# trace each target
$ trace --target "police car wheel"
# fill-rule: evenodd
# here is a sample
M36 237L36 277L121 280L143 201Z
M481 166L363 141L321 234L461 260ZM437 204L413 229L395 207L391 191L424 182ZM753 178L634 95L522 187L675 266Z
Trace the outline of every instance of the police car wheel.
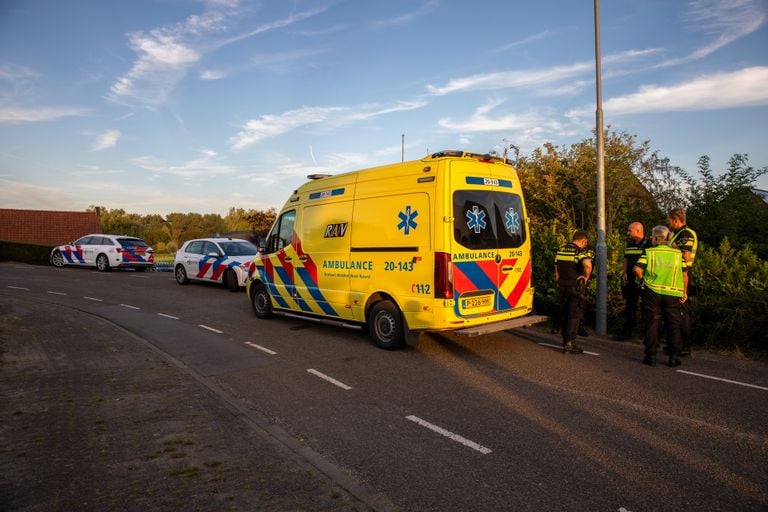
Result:
M261 319L268 319L273 317L271 301L268 291L263 284L258 284L254 290L251 297L254 314Z
M58 251L56 251L52 256L51 261L53 265L54 266L60 268L64 266L64 259L62 254Z
M368 330L376 345L381 348L389 350L398 349L402 347L404 339L403 335L404 328L401 316L397 306L388 300L383 300L373 305L370 313Z
M239 285L238 281L237 276L234 270L229 269L224 273L223 280L224 285L228 288L230 292L235 292L239 291Z
M177 283L181 285L186 285L189 281L185 270L183 265L177 265L174 271L174 273Z
M110 270L109 261L105 254L99 254L96 260L96 265L97 269L101 272L106 272Z

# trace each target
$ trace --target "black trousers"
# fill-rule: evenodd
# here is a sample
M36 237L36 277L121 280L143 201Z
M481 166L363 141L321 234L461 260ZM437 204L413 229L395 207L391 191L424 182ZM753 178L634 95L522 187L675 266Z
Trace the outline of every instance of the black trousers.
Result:
M683 349L690 351L691 347L691 320L688 305L689 301L684 302L680 308L681 312L680 327L681 341L681 345Z
M641 294L641 290L633 283L629 283L622 287L622 294L625 300L625 314L623 335L628 338L630 338L636 324L637 309Z
M583 317L584 309L584 302L583 295L578 287L561 286L559 289L560 307L560 312L561 316L560 321L563 343L564 345L576 338Z
M680 352L681 346L681 309L680 298L671 296L658 294L647 288L642 293L643 305L643 317L645 325L645 333L644 342L646 355L652 358L656 356L659 344L659 333L662 320L665 328L667 341L670 357L674 357Z

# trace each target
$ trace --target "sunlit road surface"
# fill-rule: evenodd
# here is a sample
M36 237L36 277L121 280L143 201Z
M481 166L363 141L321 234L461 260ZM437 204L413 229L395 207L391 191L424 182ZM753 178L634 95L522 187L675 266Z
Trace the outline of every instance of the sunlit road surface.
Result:
M253 315L245 293L231 293L221 287L202 284L178 285L170 273L99 272L85 269L60 269L0 263L0 296L96 315L120 326L152 344L224 398L237 401L373 495L387 496L385 502L400 510L766 510L768 498L768 364L698 352L679 367L643 366L640 342L621 343L589 337L580 339L585 355L561 354L557 337L541 329L526 329L462 339L448 334L422 334L419 346L392 353L375 348L362 332L290 319L259 320Z

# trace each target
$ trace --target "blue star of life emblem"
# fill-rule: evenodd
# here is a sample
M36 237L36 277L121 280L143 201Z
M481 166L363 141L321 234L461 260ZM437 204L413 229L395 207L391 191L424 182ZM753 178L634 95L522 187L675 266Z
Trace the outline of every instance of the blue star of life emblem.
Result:
M469 220L467 223L468 228L476 233L480 233L487 225L485 220L486 214L485 212L479 209L477 205L472 207L472 211L467 211L466 216Z
M397 226L398 230L404 230L404 235L409 235L410 229L417 229L417 224L414 219L418 216L418 210L411 211L411 206L409 205L405 207L405 212L399 212L398 215L400 222Z
M519 215L513 208L509 208L505 213L505 225L507 229L510 233L518 233L520 226L520 219Z

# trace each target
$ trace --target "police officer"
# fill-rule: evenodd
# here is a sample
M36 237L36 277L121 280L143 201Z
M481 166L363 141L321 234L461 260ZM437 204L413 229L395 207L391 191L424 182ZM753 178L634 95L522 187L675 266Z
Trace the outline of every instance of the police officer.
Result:
M625 300L625 309L624 328L621 334L615 339L622 340L631 339L636 321L637 309L641 291L639 286L639 282L634 273L634 267L646 247L650 246L650 241L644 237L644 230L643 225L639 222L633 222L628 226L627 235L627 240L624 252L622 283L622 294Z
M572 237L572 241L564 245L558 252L555 259L555 277L559 288L563 349L563 353L582 353L583 349L574 343L584 311L586 290L591 274L593 265L594 252L587 248L588 244L587 232L583 230L577 230Z
M674 233L671 240L671 245L681 251L683 258L689 269L693 266L697 248L698 248L698 240L697 235L693 229L686 224L686 213L684 209L680 208L674 208L668 212L667 219L667 225ZM688 302L687 300L682 304L681 311L681 318L680 327L682 347L680 356L691 356L691 323Z
M688 267L679 250L670 246L670 230L665 226L657 226L653 228L651 240L652 247L647 248L638 260L634 268L635 277L643 280L644 286L642 296L645 331L644 343L645 347L645 356L643 363L653 367L656 363L656 357L659 341L659 328L662 317L666 331L669 355L669 366L678 366L682 363L678 357L680 349L680 306L687 301Z

